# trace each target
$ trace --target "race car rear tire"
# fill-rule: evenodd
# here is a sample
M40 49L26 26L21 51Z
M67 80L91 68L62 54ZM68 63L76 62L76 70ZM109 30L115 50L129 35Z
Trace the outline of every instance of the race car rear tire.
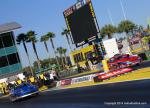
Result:
M38 96L39 94L39 92L36 93L31 96Z
M140 63L137 63L136 66L140 66Z
M38 96L39 94L40 93L35 93L35 96Z
M103 80L98 78L98 76L97 76L93 78L94 82L102 82Z
M11 102L14 102L18 99L14 96L10 96L9 99Z

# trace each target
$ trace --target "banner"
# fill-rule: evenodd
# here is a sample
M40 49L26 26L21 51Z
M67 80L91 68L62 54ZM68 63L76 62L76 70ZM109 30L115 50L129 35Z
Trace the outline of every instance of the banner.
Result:
M108 79L115 76L119 75L129 72L133 71L132 70L132 68L124 68L122 69L114 70L114 71L102 74L95 77L94 76L94 81L97 82L104 81L102 80Z
M59 85L63 86L70 85L72 80L73 79L64 79L66 80L61 80L61 84Z
M94 73L93 75L89 75L81 77L73 78L71 84L79 83L83 82L92 81L94 76L96 75Z

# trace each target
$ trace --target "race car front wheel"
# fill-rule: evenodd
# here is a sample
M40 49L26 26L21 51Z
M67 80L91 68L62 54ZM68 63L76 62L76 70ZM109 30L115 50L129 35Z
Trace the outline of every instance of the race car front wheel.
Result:
M13 96L10 96L9 99L12 103L13 102L17 100L17 97Z
M97 76L93 78L94 82L101 82L104 81Z

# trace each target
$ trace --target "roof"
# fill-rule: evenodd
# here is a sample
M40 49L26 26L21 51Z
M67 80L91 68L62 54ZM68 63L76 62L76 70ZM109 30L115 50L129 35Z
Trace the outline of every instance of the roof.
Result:
M20 71L16 71L18 72L5 74L0 74L0 79L6 78L10 77L15 76L20 73L22 72ZM12 78L11 77L11 79L12 79Z
M7 23L0 25L0 34L10 31L21 28L21 25L15 22L9 22L11 23Z
M88 51L93 51L94 47L93 49L94 46L92 45L91 45L84 47L85 48L78 49L74 51L73 51L69 54L74 55L82 52L83 53L90 52Z

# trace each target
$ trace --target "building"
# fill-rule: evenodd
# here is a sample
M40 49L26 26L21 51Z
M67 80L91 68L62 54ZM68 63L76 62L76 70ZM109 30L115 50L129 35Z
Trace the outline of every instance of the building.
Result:
M12 75L14 75L18 73L19 73L22 68L22 67L18 53L17 48L15 43L14 30L22 27L17 23L15 22L11 22L13 23L8 23L1 25L0 26L0 78L8 77Z
M78 50L72 51L69 56L70 56L71 63L72 65L76 65L78 63L81 67L85 67L87 65L85 65L87 57L88 59L88 55L89 55L93 54L91 53L94 52L94 46L92 45L88 45L90 46L87 46Z

